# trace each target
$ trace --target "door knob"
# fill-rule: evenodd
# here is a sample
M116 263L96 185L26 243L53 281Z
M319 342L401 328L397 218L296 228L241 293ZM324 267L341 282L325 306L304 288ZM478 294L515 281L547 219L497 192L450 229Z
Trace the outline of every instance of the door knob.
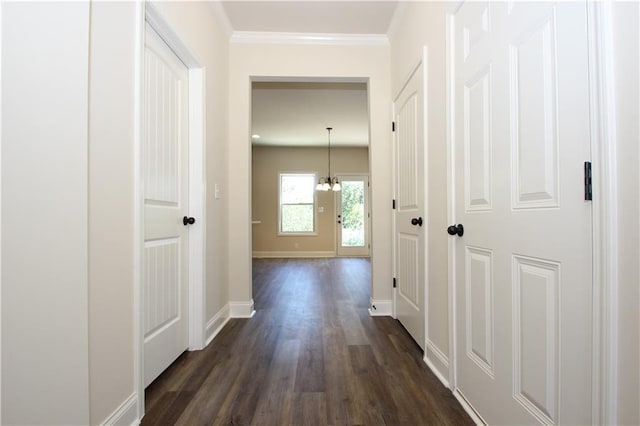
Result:
M422 226L423 222L422 218L420 217L416 218L412 218L411 220L411 224L415 226L415 225Z
M459 225L453 225L448 227L447 231L449 235L456 235L456 234L460 237L462 237L464 233L464 228L462 224L457 224Z
M196 223L195 222L195 218L191 217L184 216L183 219L183 223L185 226Z

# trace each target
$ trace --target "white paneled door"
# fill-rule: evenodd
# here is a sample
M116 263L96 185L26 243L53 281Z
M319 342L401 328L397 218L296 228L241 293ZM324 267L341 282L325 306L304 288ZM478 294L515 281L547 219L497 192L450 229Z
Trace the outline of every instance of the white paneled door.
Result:
M455 174L455 218L464 228L464 235L455 237L456 290L457 388L488 424L592 424L592 253L591 202L584 201L583 166L590 158L586 4L582 2L465 2L454 15L452 65Z
M426 222L423 216L425 197L424 185L423 79L423 67L421 64L414 72L394 103L395 136L394 140L395 152L394 178L395 182L395 236L396 316L423 350L425 343L425 245L424 226Z
M151 27L147 25L145 36L143 91L143 161L144 196L143 306L144 352L144 381L146 387L188 347L188 226L182 220L188 216L188 72L185 66Z

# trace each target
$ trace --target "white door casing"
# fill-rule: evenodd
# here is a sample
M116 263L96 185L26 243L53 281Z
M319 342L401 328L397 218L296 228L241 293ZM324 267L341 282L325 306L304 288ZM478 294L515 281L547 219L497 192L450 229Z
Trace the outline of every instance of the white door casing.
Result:
M336 174L343 189L335 194L335 200L337 220L336 232L337 256L368 256L370 253L370 246L369 239L370 231L369 226L370 222L369 211L369 177L365 175L358 175ZM362 188L363 201L362 218L363 222L361 230L363 238L361 242L351 243L343 240L345 235L345 228L343 206L343 199L345 192L345 185L352 185L356 188Z
M510 423L592 424L592 253L591 204L583 199L583 162L590 159L590 138L586 11L586 3L490 3L469 2L462 5L453 18L452 64L450 80L453 85L453 142L455 181L455 219L464 226L464 236L455 238L457 389L488 424Z
M415 69L393 104L395 126L394 139L394 186L395 200L394 237L396 290L395 299L395 308L396 316L421 348L425 347L425 221L424 154L424 146L423 63Z
M189 255L188 227L183 224L183 217L188 215L189 202L188 113L188 72L186 67L151 27L147 24L145 34L144 65L143 78L142 129L144 204L144 238L142 279L144 351L144 387L148 385L188 347L188 277Z

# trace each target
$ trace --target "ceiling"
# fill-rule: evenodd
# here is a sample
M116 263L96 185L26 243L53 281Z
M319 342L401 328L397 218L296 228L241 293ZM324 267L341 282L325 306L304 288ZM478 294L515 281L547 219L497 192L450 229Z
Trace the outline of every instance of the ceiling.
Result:
M398 2L382 0L374 1L340 1L310 0L286 1L258 1L228 0L222 2L223 7L234 31L313 33L364 34L386 34Z
M272 83L256 82L253 89L252 112L252 133L261 137L251 139L255 145L292 146L327 146L327 127L332 127L331 146L367 146L369 140L367 83ZM234 32L311 33L315 34L372 35L386 35L399 1L374 1L346 0L340 1L310 0L286 1L257 1L229 0L221 2Z
M367 146L369 139L367 90L366 83L280 83L254 82L252 93L252 134L261 136L252 138L253 145L292 146L326 146L328 142L327 127L332 127L331 138L331 146Z

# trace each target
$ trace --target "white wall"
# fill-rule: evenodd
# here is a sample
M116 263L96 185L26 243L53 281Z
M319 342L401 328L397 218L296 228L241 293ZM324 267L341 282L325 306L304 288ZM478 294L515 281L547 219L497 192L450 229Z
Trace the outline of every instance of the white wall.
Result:
M448 378L449 372L449 312L447 257L448 236L445 231L447 227L447 168L446 143L447 139L446 122L446 61L445 14L449 5L443 2L407 2L402 4L396 17L391 34L391 68L392 96L397 96L413 70L423 57L423 46L427 47L426 69L427 79L425 92L426 106L426 115L425 126L427 133L426 144L427 156L426 173L428 185L427 192L427 211L425 215L428 221L427 252L428 303L427 308L427 334L426 357L443 377Z
M143 28L139 5L133 2L23 3L2 3L2 346L2 424L95 424L117 420L132 423L145 396L136 392L135 361L135 208L136 114L134 100L140 88L135 87L138 42ZM157 7L179 37L206 69L206 184L210 188L216 183L226 186L228 36L224 20L220 20L215 4L205 3L163 3ZM218 313L227 303L226 244L226 201L207 197L206 319Z
M612 10L614 48L612 53L614 63L616 123L617 174L618 198L618 225L620 229L618 236L618 306L612 310L617 314L619 337L618 358L615 362L618 370L617 409L618 424L640 424L640 246L640 223L639 188L640 176L638 167L640 156L639 53L640 6L637 2L615 2L611 4Z
M389 50L388 46L354 46L232 43L230 52L229 149L228 163L234 165L229 170L229 203L228 228L230 301L249 303L252 299L251 280L251 165L250 118L251 77L306 77L315 78L348 77L368 78L369 84L370 116L371 135L370 140L370 159L372 203L372 299L391 300L391 177L389 162L391 155ZM327 123L318 123L324 127Z
M134 150L135 126L134 119L136 32L139 26L135 3L94 2L91 7L90 72L89 101L90 108L89 127L89 339L91 424L99 424L106 420L122 402L135 392L134 367L134 264L135 154Z
M89 3L19 3L3 3L2 30L2 266L2 424L87 424L89 420L88 336L87 301L88 294L87 175L88 70L89 52Z

